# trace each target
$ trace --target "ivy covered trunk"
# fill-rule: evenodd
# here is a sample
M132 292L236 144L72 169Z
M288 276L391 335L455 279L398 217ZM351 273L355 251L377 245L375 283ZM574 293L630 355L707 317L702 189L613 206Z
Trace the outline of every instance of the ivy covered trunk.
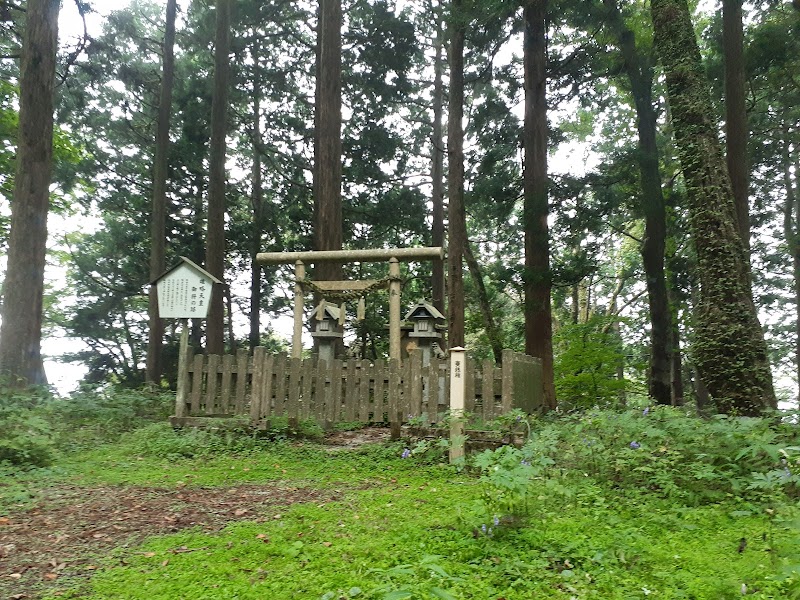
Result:
M747 254L738 230L732 189L718 135L708 87L686 0L652 0L651 7L656 51L664 69L678 151L687 189L690 229L697 256L697 275L701 286L693 352L700 375L715 401L719 411L728 414L757 415L776 404L766 345L753 300Z

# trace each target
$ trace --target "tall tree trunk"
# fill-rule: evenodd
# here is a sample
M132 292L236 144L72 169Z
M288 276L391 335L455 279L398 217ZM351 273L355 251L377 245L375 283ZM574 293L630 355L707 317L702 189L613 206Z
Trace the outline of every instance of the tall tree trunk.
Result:
M152 282L165 271L166 223L167 206L166 189L168 169L169 134L174 74L174 49L177 0L168 0L165 21L165 33L162 52L163 58L163 71L159 102L153 177L153 198L151 224L150 279ZM146 381L151 384L158 384L163 374L162 351L164 331L164 322L159 318L156 286L151 286L149 293L149 332L146 365Z
M484 324L494 358L496 364L500 364L502 360L503 342L501 333L494 319L487 291L483 280L483 276L479 264L474 255L469 240L466 240L464 247L464 256L471 276L476 286L480 309L484 319Z
M253 154L251 202L253 214L251 237L251 278L250 301L250 321L249 344L251 352L260 345L261 333L260 329L261 297L261 267L256 261L256 256L261 250L261 245L263 234L263 212L262 169L261 156L259 148L261 141L261 115L260 111L261 99L261 83L259 73L259 55L256 40L253 50L254 71L253 94L253 133L252 150Z
M671 366L670 370L671 380L671 404L674 406L682 406L684 403L684 390L683 379L682 356L680 344L680 332L677 309L678 301L672 290L677 288L677 283L671 279L668 291L668 302L671 308L672 313L672 317L670 321L671 331Z
M443 117L444 97L443 80L444 60L443 56L444 34L442 27L441 18L437 16L437 33L434 63L433 120L433 127L431 143L432 165L432 245L440 247L444 246L444 184L443 180L444 160ZM435 259L432 264L432 304L445 315L445 287L444 260Z
M731 182L736 210L738 229L746 250L750 245L750 233L747 150L748 128L745 102L744 41L742 13L742 0L722 0L726 123L726 160Z
M53 157L53 127L55 67L58 37L58 17L60 4L59 0L28 0L25 31L21 58L19 122L14 193L12 204L11 227L0 333L0 376L8 377L10 385L21 387L47 383L41 355L41 337L48 209Z
M206 270L224 282L225 250L225 231L224 219L226 208L226 171L225 167L226 153L227 113L229 93L229 85L231 18L232 0L217 0L216 15L214 90L212 101L210 167L208 202L208 214L206 244ZM206 328L206 351L210 354L222 354L224 350L224 284L217 284L212 294Z
M796 307L795 326L795 351L796 373L798 388L798 395L800 399L800 202L793 182L791 154L790 150L791 141L789 128L784 121L783 126L782 170L786 199L784 207L784 235L792 257L792 265L794 290ZM798 172L795 168L795 182Z
M449 343L450 347L463 347L465 343L465 329L463 279L463 257L466 240L466 221L464 203L463 109L464 97L464 58L465 16L463 10L463 0L451 0L450 31L450 77L448 113L448 279L448 297Z
M342 14L341 0L319 0L319 14L317 34L316 66L315 127L315 159L313 177L314 215L314 250L341 250L343 243L341 183L342 179L341 96L342 50L341 44ZM340 263L326 263L316 266L316 278L322 280L338 280L342 278L342 268Z
M614 32L624 60L624 66L630 82L637 116L638 144L638 163L640 176L641 204L645 220L645 236L640 249L645 272L651 325L651 338L648 393L658 404L670 405L672 401L671 378L672 329L664 265L666 233L666 215L662 190L657 141L657 116L652 100L653 71L649 58L642 56L637 47L634 32L625 25L616 0L604 0L609 16L609 22Z
M546 96L547 70L547 0L526 0L524 7L524 77L525 99L524 130L524 163L523 174L524 196L523 224L525 232L525 269L523 282L525 297L525 344L526 354L542 359L545 408L556 408L553 363L551 299L551 276L549 260L547 153L548 134Z
M727 414L758 415L776 403L766 345L753 301L748 258L738 229L732 190L718 137L707 83L686 0L651 0L655 47L664 68L678 151L687 189L690 228L698 260L697 271L700 282L700 300L694 348L698 369L720 411Z

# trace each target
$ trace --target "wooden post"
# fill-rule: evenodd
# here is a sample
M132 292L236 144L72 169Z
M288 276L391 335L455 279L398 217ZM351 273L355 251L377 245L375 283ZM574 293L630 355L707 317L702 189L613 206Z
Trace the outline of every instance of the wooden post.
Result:
M450 368L451 372L450 383L450 442L449 459L451 464L456 462L465 456L464 420L465 398L466 388L465 384L466 372L465 366L466 350L462 347L455 347L450 349Z
M294 325L291 358L301 358L302 350L302 332L304 313L304 290L301 282L305 279L305 264L300 260L295 261L295 276L296 280L295 287L294 310Z
M178 375L176 395L176 403L175 414L176 418L182 418L186 416L186 408L189 382L188 377L188 319L180 319L181 331L178 366Z
M390 303L389 312L390 345L389 358L401 361L400 320L401 298L401 289L399 260L395 257L389 259L389 276L392 278L389 284L389 299Z

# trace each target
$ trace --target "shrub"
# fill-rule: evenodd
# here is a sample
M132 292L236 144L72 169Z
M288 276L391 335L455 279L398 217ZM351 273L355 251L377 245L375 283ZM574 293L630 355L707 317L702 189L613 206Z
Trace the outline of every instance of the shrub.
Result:
M68 450L88 447L118 439L121 434L154 422L164 422L172 412L174 405L174 395L163 391L135 390L113 387L101 388L85 387L69 398L51 401L46 408L46 417L58 431L58 443L61 448Z
M241 420L238 426L234 424L228 428L211 430L194 428L174 429L167 423L153 423L123 436L123 445L136 454L173 459L209 456L226 452L244 452L258 449L261 443L249 428L245 419Z
M43 389L37 389L29 391L19 391L0 384L0 463L7 463L16 467L35 467L48 466L55 458L55 447L53 441L53 432L48 421L39 414L43 405L50 401L50 393Z
M618 378L617 373L618 366L626 361L620 338L609 325L609 317L593 316L588 322L564 325L554 336L554 367L556 393L563 407L588 409L595 406L608 407L619 405L620 394L630 385L627 380Z
M490 510L514 513L525 507L530 484L535 477L546 482L556 482L557 476L574 475L593 478L600 484L625 489L627 493L644 493L691 505L720 501L727 498L758 499L777 494L797 495L800 484L800 465L797 427L777 424L771 419L717 417L705 421L668 406L653 409L631 410L623 412L594 410L586 413L534 423L529 440L521 450L506 448L484 452L473 461L481 471L487 506Z

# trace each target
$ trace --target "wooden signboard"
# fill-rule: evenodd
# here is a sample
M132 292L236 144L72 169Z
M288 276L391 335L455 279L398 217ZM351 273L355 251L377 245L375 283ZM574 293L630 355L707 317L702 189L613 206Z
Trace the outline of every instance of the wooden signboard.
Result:
M222 282L187 258L181 256L181 261L153 282L157 287L159 314L160 318L199 318L203 319L207 317L214 285Z

